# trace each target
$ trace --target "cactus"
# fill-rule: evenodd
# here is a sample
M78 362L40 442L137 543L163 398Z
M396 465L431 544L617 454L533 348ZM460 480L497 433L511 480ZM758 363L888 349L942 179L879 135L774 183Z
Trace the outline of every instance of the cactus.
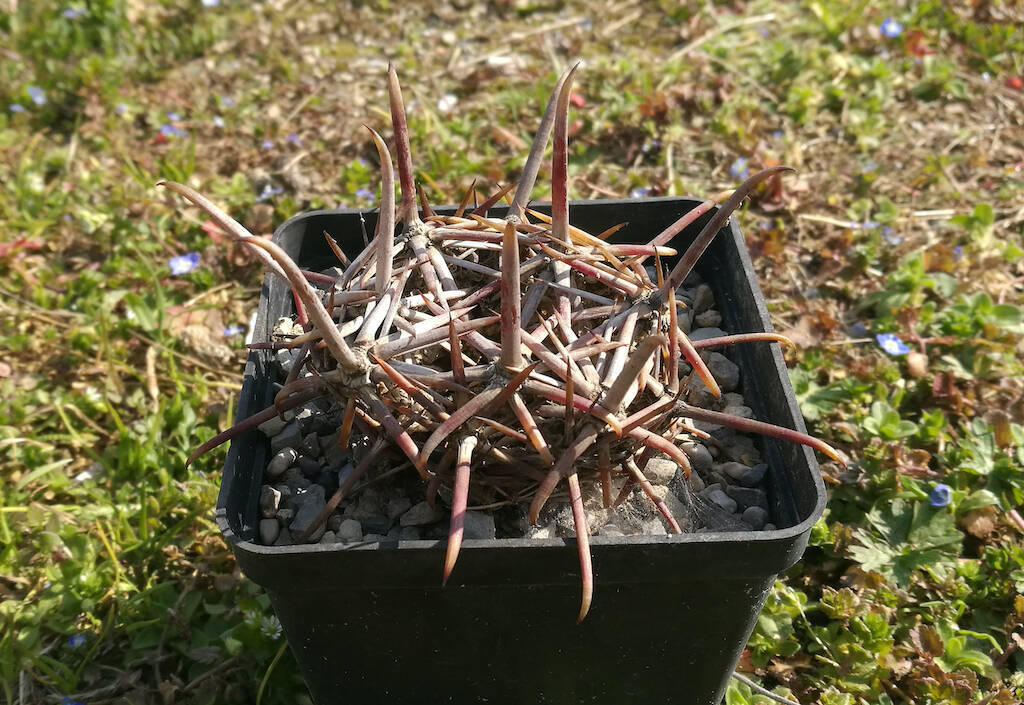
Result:
M793 430L700 408L687 402L685 374L697 375L715 397L721 394L699 351L724 344L786 340L774 334L751 334L694 342L678 327L675 292L731 213L760 182L789 168L775 167L751 176L728 197L670 271L662 267L662 259L678 254L669 245L672 237L717 204L710 199L643 245L613 244L568 224L567 105L578 65L567 70L555 85L504 220L489 218L486 211L512 189L507 186L470 211L472 187L453 216L436 215L416 187L401 89L393 66L387 76L401 199L396 205L391 152L379 134L367 127L380 157L382 188L379 217L372 243L350 262L325 233L345 268L336 281L302 271L275 243L253 236L207 199L181 183L160 182L207 212L212 219L246 245L291 286L303 334L291 340L256 343L251 347L300 349L299 361L271 406L201 445L188 461L279 414L322 396L332 397L345 412L337 439L345 447L360 439L367 449L318 517L321 525L367 470L391 452L403 455L426 483L428 502L433 502L442 483L451 487L451 520L441 581L447 581L457 562L470 488L487 485L507 498L527 505L531 523L555 491L565 485L575 525L582 581L579 622L588 614L594 586L581 485L599 486L605 506L611 506L616 475L644 488L674 532L681 530L667 506L653 494L641 471L654 454L667 453L689 474L689 459L677 446L677 437L702 435L691 422L703 421L805 444L842 463L837 453L824 442ZM528 200L553 131L551 217L529 210ZM653 258L655 279L643 264Z

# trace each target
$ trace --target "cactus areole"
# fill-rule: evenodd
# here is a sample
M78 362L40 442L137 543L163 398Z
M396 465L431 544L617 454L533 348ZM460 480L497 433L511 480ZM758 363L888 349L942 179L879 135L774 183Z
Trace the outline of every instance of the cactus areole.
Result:
M805 444L841 463L838 454L825 443L792 429L701 408L687 400L688 376L700 378L714 397L722 393L699 353L713 344L761 344L781 338L768 333L693 343L678 325L675 292L731 214L758 183L790 169L778 166L753 175L724 200L687 250L678 254L671 246L672 237L717 204L709 200L642 245L609 244L606 233L587 233L568 224L567 113L576 65L556 82L504 220L487 217L488 209L511 191L508 187L476 206L468 193L453 215L436 215L416 187L401 90L395 70L389 67L387 79L401 199L395 203L393 157L383 138L368 130L380 156L382 188L377 228L369 246L350 261L332 241L344 273L329 283L304 271L275 243L253 236L210 201L183 184L161 183L197 206L247 246L292 287L302 336L253 345L301 350L294 377L288 379L269 408L241 422L196 449L189 461L280 413L326 395L346 411L337 439L346 448L358 442L363 455L308 531L323 523L372 465L396 456L421 475L431 503L443 484L452 491L451 527L441 577L445 582L456 568L467 498L474 484L483 481L526 507L532 523L555 492L569 499L575 524L582 582L578 622L588 614L594 589L582 487L599 486L607 504L623 483L644 485L641 472L652 457L664 452L689 473L690 462L678 443L699 432L692 422L703 421ZM554 138L550 217L532 210L528 204L551 133ZM680 531L668 507L651 494L670 530ZM662 262L679 254L670 269Z

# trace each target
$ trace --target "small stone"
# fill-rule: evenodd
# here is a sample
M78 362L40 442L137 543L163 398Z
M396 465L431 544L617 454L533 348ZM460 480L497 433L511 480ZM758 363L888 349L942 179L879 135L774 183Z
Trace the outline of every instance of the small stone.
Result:
M298 468L306 478L313 480L319 473L321 469L319 461L313 458L305 456L300 456L297 462Z
M752 419L754 415L752 409L747 406L727 406L723 411L723 413L745 419Z
M285 428L288 423L287 415L284 419L280 414L264 422L257 427L263 434L269 438L272 438L276 436Z
M760 463L752 467L748 468L744 474L738 478L739 484L745 487L755 487L761 484L768 469L768 465L764 463Z
M735 392L728 392L723 394L721 407L746 405L743 395ZM734 435L737 432L731 430Z
M272 518L265 518L260 520L259 529L260 542L264 545L273 545L279 536L280 530L280 525L276 519Z
M395 526L388 531L386 535L386 539L392 541L396 541L401 540L402 527Z
M276 516L278 522L283 526L289 525L293 519L296 511L290 507L279 509Z
M688 441L681 444L681 448L686 455L690 458L692 466L695 470L704 471L711 469L713 459L707 447L700 443L693 441Z
M356 507L353 513L353 518L361 520L372 516L383 515L385 510L383 499L378 491L371 487L363 491L358 500Z
M668 532L660 519L651 519L641 524L641 534L644 535L653 536L666 535Z
M360 522L354 519L346 519L340 523L337 533L338 540L345 543L354 542L363 540L363 528Z
M444 512L438 507L431 508L426 501L422 501L413 506L401 516L400 521L401 526L417 526L429 524L438 521L444 517Z
M297 498L297 491L305 489L309 487L311 482L298 467L292 467L286 471L283 478L287 486L292 492L293 500Z
M705 488L705 484L703 479L696 472L692 472L687 480L687 484L691 492L700 494Z
M259 504L261 516L266 519L273 519L277 513L282 495L280 491L269 485L262 485Z
M297 449L302 443L302 436L298 426L292 423L287 425L277 434L271 438L271 449L273 453L277 453L284 448L293 448Z
M400 528L398 539L404 541L409 540L421 540L421 531L419 526L406 526Z
M692 341L697 341L726 336L727 335L724 331L717 327L704 327L694 329L689 336ZM717 350L721 348L719 346L711 349L713 350Z
M387 515L390 520L394 520L410 509L412 505L411 500L407 497L398 497L390 500L387 505Z
M299 349L280 349L275 352L274 357L274 364L280 376L285 377L289 375L294 365L298 358L299 353Z
M341 447L335 436L320 436L320 441L322 457L328 468L335 470L341 469L350 459L349 453Z
M294 464L298 457L297 451L293 448L288 447L281 450L272 458L266 469L267 476L271 479L275 479L283 475L286 470Z
M706 495L707 499L721 508L730 514L735 513L738 508L738 503L720 489L716 489Z
M721 313L717 310L711 309L695 315L694 322L698 327L716 327L720 326L722 319Z
M705 284L700 284L695 289L692 307L696 314L701 314L707 311L713 307L715 302L713 291L709 285Z
M753 506L757 506L767 510L768 508L767 496L763 489L756 488L752 488L736 486L730 486L725 488L725 492L728 496L736 501L740 508L745 508Z
M337 532L343 520L340 514L336 513L332 513L328 518L327 523L327 527L328 531Z
M556 528L554 524L548 524L543 526L531 526L528 531L525 537L532 539L551 539L556 537ZM601 530L604 532L608 529L608 525Z
M720 353L716 352L711 352L704 358L709 370L723 392L732 392L738 387L740 376L740 371L737 365Z
M613 524L607 524L601 528L598 535L605 536L619 536L617 537L625 536L624 532L617 526Z
M306 456L312 458L319 458L320 454L320 445L318 436L314 433L309 433L303 437L301 448L302 453Z
M754 530L760 530L766 527L766 523L768 516L768 512L763 508L759 506L750 506L742 513L742 521L750 526Z
M387 533L392 524L388 517L382 514L376 514L360 518L361 523L364 531L368 533Z
M777 526L772 523L765 523L762 529L764 531L773 531L777 530Z
M466 511L465 514L463 538L467 540L472 539L494 539L496 536L496 529L493 515L478 511Z
M660 455L650 459L643 471L644 476L654 485L668 485L674 478L679 468L678 464L667 457Z
M717 400L712 394L703 381L699 376L693 375L688 381L686 385L686 399L691 405L703 408L713 408ZM695 424L699 429L701 421Z
M383 535L377 534L365 534L362 539L363 543L374 543L384 541L389 537Z
M668 487L662 486L654 486L653 489L655 495L663 502L682 530L686 530L689 524L689 519L690 511L686 504L679 499Z
M722 483L708 483L705 487L699 494L702 498L708 499L710 494L715 491L722 489Z
M324 508L325 504L324 489L318 485L312 485L303 492L301 504L298 508L289 528L293 534L300 535L312 525L314 520ZM308 543L314 543L318 541L326 529L321 523L308 538Z
M332 544L338 541L337 537L334 531L327 530L320 539L319 543L324 544Z
M287 527L282 527L276 539L273 544L275 546L285 546L292 545L292 539L290 531Z
M751 469L747 466L738 462L727 462L718 465L715 469L726 474L731 478L738 481L742 477Z
M734 435L729 439L728 443L724 445L724 455L727 460L736 461L750 466L754 465L760 461L760 454L754 445L753 439L744 435Z

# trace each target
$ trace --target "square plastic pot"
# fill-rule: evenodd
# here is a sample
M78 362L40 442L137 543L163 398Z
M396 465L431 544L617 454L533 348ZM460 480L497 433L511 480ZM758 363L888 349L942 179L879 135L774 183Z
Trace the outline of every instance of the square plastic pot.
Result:
M235 439L229 450L217 506L217 521L243 572L267 592L315 701L320 704L541 703L636 703L718 704L776 575L794 564L804 551L811 528L825 507L825 492L813 453L801 446L762 437L758 443L770 467L766 481L774 531L591 538L596 590L592 609L582 624L576 626L580 586L574 539L466 540L448 586L440 586L444 540L268 547L255 543L258 498L270 445L259 431ZM724 330L735 332L771 331L771 323L736 219L718 235L696 268L714 291ZM777 344L757 343L736 346L727 353L740 366L742 390L756 418L803 431L804 426ZM569 212L572 223L594 233L626 221L614 241L645 241L699 203L692 199L664 198L639 201L604 200L573 203ZM350 251L360 251L363 238L357 211L316 211L293 218L280 227L274 237L304 268L316 270L337 265L321 234L327 231ZM267 407L272 399L269 353L252 352L246 366L238 413L240 419ZM277 318L292 313L291 296L282 281L269 276L263 285L254 340L267 340ZM673 241L680 253L711 214L707 215ZM365 213L367 232L372 233L376 214Z

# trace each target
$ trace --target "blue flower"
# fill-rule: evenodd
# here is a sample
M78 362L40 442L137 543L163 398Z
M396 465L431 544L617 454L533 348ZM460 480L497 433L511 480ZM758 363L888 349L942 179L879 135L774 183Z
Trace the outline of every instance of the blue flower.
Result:
M115 107L115 113L119 115L123 114L128 111L128 106L122 102L118 102Z
M273 149L274 145L273 141L268 139L262 141L261 146L264 150L268 150Z
M66 18L71 20L76 19L86 13L83 9L75 8L67 8L62 11L62 16Z
M219 115L215 115L212 119L213 125L218 128L222 128L225 126L225 122L223 118Z
M217 7L219 4L219 0L202 0L202 5L208 8Z
M60 705L84 705L82 702L76 701L71 698L66 696L60 701Z
M219 99L221 106L227 108L234 107L236 103L234 99L228 96L221 96Z
M375 194L369 190L364 188L361 188L356 191L355 196L361 198L368 199L372 201L375 200Z
M273 187L268 183L263 188L257 199L259 201L265 201L284 192L284 189L280 187Z
M30 86L26 88L26 92L34 103L39 106L44 105L47 101L44 90L37 86Z
M868 161L863 165L862 172L872 172L876 170L877 166L876 162L872 161Z
M69 637L68 641L68 645L72 648L76 648L82 645L86 640L85 635L81 634L76 634Z
M937 483L932 489L929 498L930 504L934 507L944 507L949 505L952 499L952 488L944 483Z
M850 334L854 337L858 338L862 338L868 335L868 331L867 327L864 323L860 322L856 322L850 326Z
M165 113L168 120L173 122L180 121L182 118L180 114L172 111L169 111Z
M168 262L172 276L178 276L183 275L192 271L198 266L200 259L199 253L195 252L191 252L186 254L171 258Z
M742 157L738 157L729 167L729 172L732 177L738 179L746 178L749 175L748 160Z
M167 138L184 136L187 135L187 131L183 129L168 123L166 123L161 127L160 134Z
M892 227L886 226L881 229L882 238L891 246L895 246L903 242L903 237L896 234Z
M874 229L879 227L880 223L876 221L869 220L864 222L860 225L864 229Z
M962 259L964 255L963 246L958 245L953 248L952 253L952 258L954 261L958 261Z
M239 325L231 325L221 330L222 334L227 337L232 337L239 334L244 332L244 327Z
M771 134L771 136L775 139L782 139L784 136L784 132L780 129L775 129Z
M630 198L634 199L638 199L647 197L650 193L650 189L645 187L639 187L634 189L630 193Z
M889 17L882 22L879 28L882 34L887 37L892 38L898 37L903 32L903 25L894 19Z
M300 146L303 144L301 140L296 133L289 133L286 138L286 141L296 146Z
M881 333L876 335L876 340L883 350L889 354L895 356L899 356L904 355L910 352L910 348L904 344L900 338L896 335L891 333Z
M13 113L25 113L27 108L17 103L13 103L8 106L9 111Z

